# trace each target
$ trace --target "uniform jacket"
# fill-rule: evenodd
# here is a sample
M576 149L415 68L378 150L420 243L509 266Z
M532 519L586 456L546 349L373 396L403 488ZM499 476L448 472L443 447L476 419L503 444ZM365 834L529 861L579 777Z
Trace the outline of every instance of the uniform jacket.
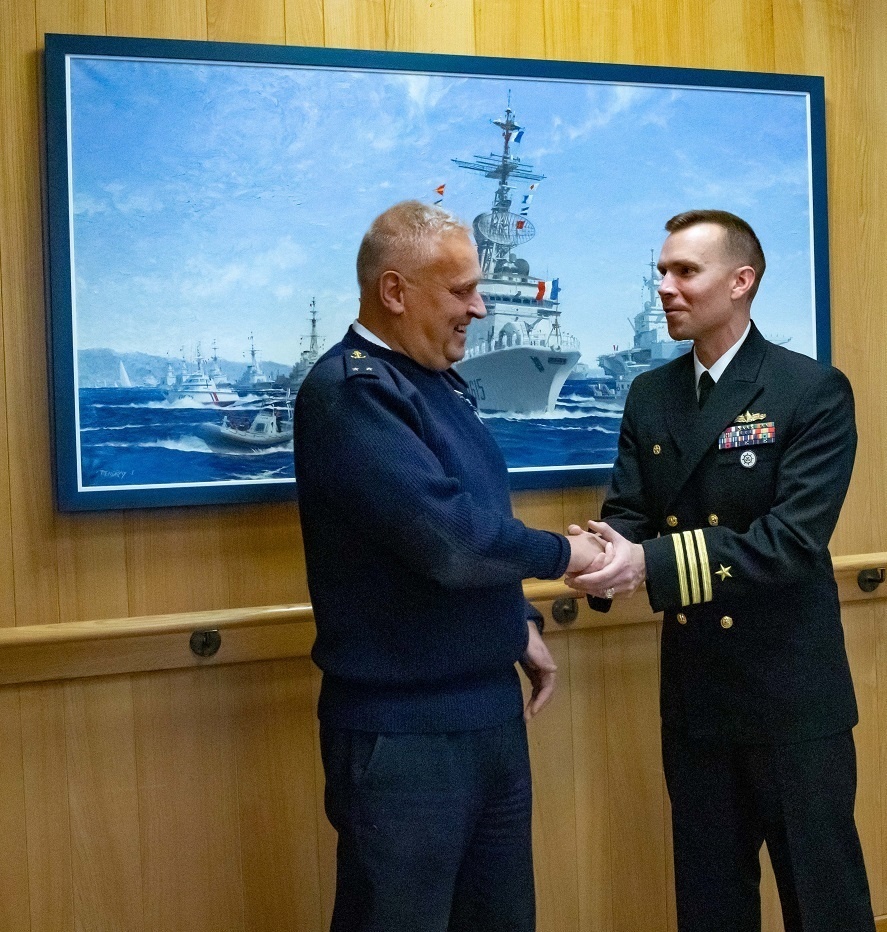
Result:
M663 611L661 667L661 708L664 725L688 734L754 742L791 741L827 735L854 725L858 717L839 615L839 602L828 547L849 482L856 448L853 396L848 380L840 371L766 341L754 326L715 387L703 411L698 410L692 352L635 379L627 399L611 489L601 517L628 539L644 545L648 595L653 611Z

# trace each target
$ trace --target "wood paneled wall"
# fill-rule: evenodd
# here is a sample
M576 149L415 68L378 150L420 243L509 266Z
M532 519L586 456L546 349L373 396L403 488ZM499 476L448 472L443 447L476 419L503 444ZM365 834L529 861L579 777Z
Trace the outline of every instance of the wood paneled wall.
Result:
M279 505L60 515L53 508L47 389L42 237L40 100L42 35L48 31L459 53L823 74L827 96L834 358L856 388L861 443L857 470L832 549L844 554L886 550L887 350L882 293L887 271L883 238L887 223L887 22L881 0L249 0L3 0L0 4L0 625L24 625L308 601L296 507ZM0 703L0 929L16 932L319 929L330 898L332 840L317 805L321 782L313 749L313 672L305 658L227 667L3 687ZM565 685L552 711L533 728L542 929L662 931L671 927L665 800L659 771L656 699L656 625L644 624L554 636ZM878 775L887 769L887 646L882 602L850 605L847 631L862 704L860 806L878 913L887 913L887 824ZM600 489L516 495L517 513L531 524L554 529L597 512Z
M296 620L292 638L266 646L265 660L237 663L242 646L223 629L223 654L206 662L187 656L187 634L140 637L141 651L103 658L106 642L96 639L68 654L75 669L61 673L50 663L46 675L70 678L0 686L0 832L0 928L7 932L248 932L322 932L328 927L333 894L335 838L324 816L315 709L320 676L308 659L311 623ZM546 635L559 667L560 687L551 706L529 726L535 790L534 831L540 932L675 932L669 813L660 760L658 717L658 623L640 597L601 617L582 605L578 621ZM847 643L862 716L856 735L859 766L857 813L876 911L887 930L887 797L882 791L887 758L887 592L860 594L852 572L841 583ZM773 877L764 854L764 932L782 930ZM142 671L89 677L105 661L107 669ZM5 683L15 678L8 662L2 670ZM21 667L23 678L36 672L30 663ZM166 657L173 670L158 669Z

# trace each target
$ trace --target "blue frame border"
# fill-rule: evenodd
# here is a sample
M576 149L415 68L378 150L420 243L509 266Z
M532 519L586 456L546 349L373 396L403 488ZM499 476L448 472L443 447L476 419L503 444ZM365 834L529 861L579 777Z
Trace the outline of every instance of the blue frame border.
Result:
M410 71L533 78L794 92L807 95L809 101L816 343L818 360L828 363L831 358L830 304L824 78L814 76L669 67L358 50L197 41L54 34L45 35L47 241L46 276L49 301L50 397L55 449L56 498L59 510L68 511L293 500L297 497L295 483L270 485L257 482L200 486L84 491L77 489L77 451L75 429L73 337L67 131L67 62L70 55L350 68L363 70ZM600 485L609 480L610 467L511 472L512 490Z

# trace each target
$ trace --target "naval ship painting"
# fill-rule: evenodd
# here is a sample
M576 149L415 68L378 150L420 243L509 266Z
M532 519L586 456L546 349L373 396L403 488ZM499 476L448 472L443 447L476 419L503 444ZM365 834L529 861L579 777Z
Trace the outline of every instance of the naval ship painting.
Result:
M658 290L661 280L651 250L650 275L642 280L647 295L642 309L630 323L634 331L633 346L623 350L614 348L614 352L598 356L598 364L613 381L617 396L623 398L627 395L629 387L636 376L650 369L655 368L689 351L692 346L692 340L674 341L669 337L665 312L662 306Z
M531 240L536 230L526 214L532 193L524 196L525 207L518 213L512 211L514 180L531 182L531 190L544 178L510 151L512 143L522 131L509 104L502 119L491 121L502 130L502 155L478 156L472 161L453 160L456 165L498 181L491 209L475 217L473 226L483 278L478 287L488 314L468 327L465 358L454 367L469 384L483 413L543 414L552 412L564 383L581 356L578 340L561 330L558 281L544 281L531 275L528 262L515 254L514 248Z

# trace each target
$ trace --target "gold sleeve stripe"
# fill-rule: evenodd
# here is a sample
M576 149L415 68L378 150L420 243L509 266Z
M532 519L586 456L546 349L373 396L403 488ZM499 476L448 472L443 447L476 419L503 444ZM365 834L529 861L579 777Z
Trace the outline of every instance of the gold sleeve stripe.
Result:
M702 582L703 595L703 601L708 602L713 600L711 573L704 534L701 529L696 529L694 533L696 540L696 544L699 555L699 564Z
M698 561L692 531L686 531L682 533L685 539L684 544L687 556L692 599L692 604L697 604L702 601L700 589L698 566Z
M686 569L685 557L682 539L680 533L671 535L674 545L676 557L676 565L682 606L688 605L690 601Z

